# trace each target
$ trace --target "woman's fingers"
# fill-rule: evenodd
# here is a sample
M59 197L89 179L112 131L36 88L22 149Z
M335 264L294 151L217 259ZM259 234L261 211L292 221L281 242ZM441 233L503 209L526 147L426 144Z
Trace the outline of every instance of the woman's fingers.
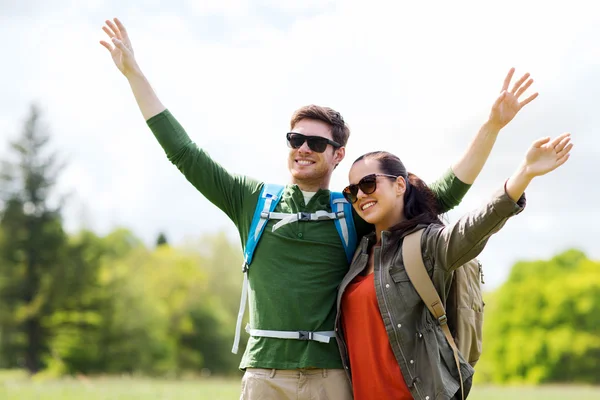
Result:
M543 137L533 142L532 147L539 148L550 141L550 137Z
M564 157L566 155L568 155L573 147L573 143L569 143L569 144L559 151L557 151L557 158L560 159Z

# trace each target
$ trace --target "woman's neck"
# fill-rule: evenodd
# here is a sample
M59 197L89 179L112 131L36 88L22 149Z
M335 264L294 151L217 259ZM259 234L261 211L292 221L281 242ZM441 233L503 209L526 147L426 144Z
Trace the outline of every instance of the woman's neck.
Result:
M377 241L379 244L381 241L381 235L383 231L389 231L393 227L400 223L406 219L401 209L398 215L391 218L376 224L375 225L375 229Z

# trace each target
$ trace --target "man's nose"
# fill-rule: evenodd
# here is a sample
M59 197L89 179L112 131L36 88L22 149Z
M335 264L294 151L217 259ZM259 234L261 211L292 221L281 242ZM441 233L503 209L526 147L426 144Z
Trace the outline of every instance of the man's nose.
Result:
M304 153L311 153L312 151L308 145L308 141L304 141L304 143L297 149L301 152Z

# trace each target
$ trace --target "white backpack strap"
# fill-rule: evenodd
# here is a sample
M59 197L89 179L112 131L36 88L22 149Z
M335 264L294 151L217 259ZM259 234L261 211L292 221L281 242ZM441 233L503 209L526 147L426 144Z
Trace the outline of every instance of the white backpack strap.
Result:
M247 302L248 290L248 275L247 270L244 273L244 278L242 287L242 291L239 310L237 320L233 347L232 348L232 353L237 354L239 347L240 338L241 334L241 326L243 318L245 311L245 307Z
M249 266L251 264L254 252L268 219L269 214L276 206L282 194L284 187L280 185L265 184L259 197L249 232L248 239L245 246L244 255L244 260L242 266L244 277L240 302L232 351L236 355L238 351L241 334L241 327L247 301L249 284L248 275Z
M263 208L260 215L260 219L254 231L254 239L257 243L264 227L270 218L269 219L270 214L271 206L274 200L277 202L278 198L270 197L266 197Z
M345 215L340 221L340 228L341 230L340 235L343 241L344 247L349 246L349 231ZM345 204L347 200L343 199L333 199L332 202L336 208L336 212L344 214L344 202Z
M274 225L272 230L274 231L287 224L297 221L311 221L334 220L343 217L343 211L342 214L335 212L331 212L320 210L313 213L301 212L296 213L292 214L278 213L269 213L269 219L280 219L281 221Z
M306 340L311 340L323 343L330 343L331 338L335 337L335 331L319 331L315 332L309 331L280 331L268 330L252 329L247 326L246 330L252 337L263 337L283 339Z

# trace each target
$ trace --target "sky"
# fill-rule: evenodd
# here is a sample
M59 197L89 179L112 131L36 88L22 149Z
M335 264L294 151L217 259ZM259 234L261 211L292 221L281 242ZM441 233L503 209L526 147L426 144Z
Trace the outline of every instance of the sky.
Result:
M162 230L172 244L182 244L204 235L223 231L239 242L233 223L189 184L168 160L143 120L125 78L117 71L107 51L97 42L106 38L101 28L106 18L119 17L128 28L138 62L159 96L197 144L231 172L242 173L267 182L288 182L286 134L293 111L306 104L326 105L340 111L352 130L345 159L334 173L331 188L341 190L347 183L347 173L353 160L367 151L385 149L400 156L409 170L431 183L456 161L486 119L509 68L516 67L516 77L529 71L535 81L528 93L539 92L539 97L529 105L501 132L489 161L460 206L448 214L449 223L484 203L516 169L530 144L537 138L571 132L575 146L570 160L558 170L533 182L527 191L528 207L492 238L481 256L488 290L502 284L515 261L551 257L568 248L580 248L591 258L600 259L600 216L598 179L600 147L597 100L600 89L600 17L591 2L511 1L490 3L480 1L430 2L303 0L116 1L112 0L71 1L1 0L0 5L0 42L3 58L0 80L0 154L7 155L8 141L18 136L31 104L39 104L54 147L67 163L56 192L70 194L65 213L66 228L73 233L85 226L103 235L120 225L130 228L150 246Z

